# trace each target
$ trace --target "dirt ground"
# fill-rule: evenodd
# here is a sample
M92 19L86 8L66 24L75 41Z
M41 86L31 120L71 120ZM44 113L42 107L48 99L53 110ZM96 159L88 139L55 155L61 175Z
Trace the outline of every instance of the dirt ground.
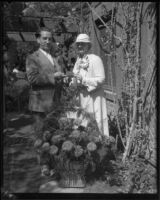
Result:
M11 113L7 115L8 123L3 132L4 136L3 161L3 177L4 189L5 189L13 193L73 193L117 193L121 192L121 188L117 186L111 186L103 181L96 181L91 184L87 184L85 188L63 188L59 187L58 183L57 183L50 178L44 177L41 176L40 167L37 162L36 155L33 148L33 132L32 128L33 120L32 116L30 114L18 113Z

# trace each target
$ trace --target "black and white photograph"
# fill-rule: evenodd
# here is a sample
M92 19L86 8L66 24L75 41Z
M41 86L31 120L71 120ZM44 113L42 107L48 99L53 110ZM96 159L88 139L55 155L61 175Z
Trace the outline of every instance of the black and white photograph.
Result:
M2 178L1 193L2 199L16 199L19 193L29 195L36 194L40 195L49 194L71 194L78 195L93 194L113 195L142 194L153 195L157 195L159 182L158 173L158 142L159 138L158 134L157 83L157 65L158 11L159 3L153 2L75 2L51 1L47 2L3 1L2 6L2 42L1 47L2 51L2 77L3 87L1 96L3 100L1 115L2 123L1 127L2 165Z

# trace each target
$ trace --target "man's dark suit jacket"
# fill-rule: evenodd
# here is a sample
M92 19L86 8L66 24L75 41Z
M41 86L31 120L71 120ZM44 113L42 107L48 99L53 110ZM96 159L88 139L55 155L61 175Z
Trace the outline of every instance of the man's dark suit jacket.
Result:
M55 92L54 86L49 80L48 75L53 75L54 77L54 73L61 70L60 66L58 64L54 58L53 57L54 64L55 65L53 65L43 52L40 49L35 52L27 57L26 62L26 71L28 79L30 83L31 87L29 98L29 110L39 112L49 112L53 104L53 100Z

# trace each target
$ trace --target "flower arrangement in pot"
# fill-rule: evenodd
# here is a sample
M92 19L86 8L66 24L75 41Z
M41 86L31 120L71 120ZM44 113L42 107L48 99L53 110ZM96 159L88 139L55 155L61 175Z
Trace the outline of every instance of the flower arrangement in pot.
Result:
M85 176L87 176L86 171L89 168L93 173L99 165L103 163L109 152L109 151L115 143L114 138L101 135L98 129L96 122L92 116L83 110L77 108L74 110L61 110L61 112L58 112L58 117L55 110L46 120L43 134L36 140L34 145L40 158L40 163L42 166L42 170L43 174L47 175L51 175L54 173L61 175L61 182L63 187L85 187Z

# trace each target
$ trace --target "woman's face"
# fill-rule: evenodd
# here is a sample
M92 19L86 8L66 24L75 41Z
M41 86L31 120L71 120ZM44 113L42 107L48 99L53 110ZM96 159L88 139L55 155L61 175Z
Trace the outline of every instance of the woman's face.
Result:
M88 52L89 48L89 43L79 42L77 42L76 45L76 49L79 56L82 57Z

